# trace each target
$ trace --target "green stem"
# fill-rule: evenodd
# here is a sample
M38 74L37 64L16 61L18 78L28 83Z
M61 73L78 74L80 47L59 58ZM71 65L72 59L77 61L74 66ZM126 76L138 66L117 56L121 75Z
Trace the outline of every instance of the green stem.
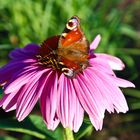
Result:
M64 140L74 140L74 138L72 130L68 128L64 128Z

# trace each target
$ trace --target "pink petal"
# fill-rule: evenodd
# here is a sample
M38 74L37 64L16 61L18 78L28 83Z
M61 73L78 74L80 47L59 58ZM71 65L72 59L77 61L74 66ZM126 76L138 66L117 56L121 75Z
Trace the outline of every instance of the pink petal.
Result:
M100 106L100 104L99 106L100 102L98 102L98 98L97 95L95 95L96 93L94 92L94 88L90 88L88 79L84 78L82 75L78 75L76 79L73 79L75 90L77 91L77 95L79 99L81 104L86 112L91 115L95 117L95 119L99 119L104 118L104 113L105 109L104 106ZM93 96L94 93L95 96Z
M62 73L59 79L58 95L59 96L58 111L58 117L59 117L62 124L64 128L69 127L69 122L67 121L69 121L68 117L69 119L68 112L68 108L69 104L68 103L69 97L67 85L67 80L65 80L65 77ZM71 127L73 126L71 125L70 125Z
M73 108L75 109L74 113L75 111L73 123L73 128L74 132L78 132L80 128L80 127L82 124L84 116L84 111L79 101L76 96L75 97L76 91L73 91L73 96L75 96L74 98L75 100L75 104L73 104ZM71 89L74 88L72 84L71 86ZM72 99L71 102L73 101Z
M32 110L39 98L42 92L42 88L44 87L44 83L42 82L45 82L41 79L43 79L43 72L44 74L47 70L48 69L43 69L45 70L39 71L37 72L35 76L31 78L29 82L24 86L17 101L17 105L16 116L19 121L22 121Z
M75 91L72 84L71 79L69 79L62 74L61 75L59 80L59 84L58 95L60 95L59 101L58 112L58 117L59 117L61 122L62 122L63 127L66 128L66 127L70 128L76 132L78 131L82 123L83 119L84 111L80 104Z
M118 58L110 55L98 53L94 54L101 59L103 60L101 61L107 61L112 69L115 70L121 70L125 68L125 66L123 62Z
M93 69L88 69L84 72L84 76L87 77L88 81L89 79L89 84L95 93L95 94L92 95L99 101L100 101L99 103L101 104L99 104L102 108L102 106L110 112L114 112L114 108L113 106L112 99L105 93L104 92L102 89L102 86L105 86L100 84L102 84L102 83L101 79L95 74L94 73L94 69L92 70ZM91 74L92 72L92 76L91 78ZM96 95L98 96L95 96Z
M91 122L95 128L97 130L101 130L103 125L103 119L99 120L95 120L95 118L91 116L89 116Z
M98 46L101 39L101 36L99 35L98 34L90 45L90 50L95 50Z
M90 70L89 70L87 71L91 74L95 73L94 74L99 78L96 80L100 83L97 83L100 85L102 92L103 95L106 96L106 93L110 99L108 99L108 102L112 102L113 105L117 112L121 112L126 113L124 112L128 111L128 107L124 96L122 92L117 86L117 85L114 81L114 79L109 76L108 75L103 73L103 71L93 70L94 71Z
M57 89L58 77L57 73L50 73L45 77L44 82L45 83L44 88L42 92L41 99L40 104L41 102L41 110L43 117L48 129L54 130L58 125L59 123L59 119L57 117L56 112L58 101L58 94Z
M96 106L95 108L95 102L93 101L91 101L91 98L90 100L87 93L83 88L82 90L82 85L80 88L80 85L75 81L77 80L74 80L74 84L75 88L77 91L77 92L80 102L82 105L84 109L89 115L90 116L94 117L93 118L93 120L97 120L98 121L104 118L103 113L104 115L104 111L102 112L98 111L97 108ZM98 128L98 124L97 126L95 122L92 124L96 125L95 128ZM79 91L79 95L78 93ZM101 116L100 114L101 112Z
M4 103L3 104L3 109L7 112L17 109L16 108L17 98L18 100L19 94L17 93L11 93L13 94L9 94L6 99ZM4 96L6 96L5 94Z
M21 87L25 84L29 82L30 79L36 75L36 73L37 67L33 66L35 67L30 66L28 67L25 68L27 69L22 69L13 75L13 78L5 85L4 89L4 93L7 94L14 92L18 92Z
M111 76L114 81L115 83L116 81L117 86L125 88L129 87L133 87L134 89L135 85L133 83L127 80L122 79L114 76Z
M89 62L93 69L104 71L104 73L110 74L111 75L115 75L107 61L103 61L103 59L99 57L97 57L90 59L90 61Z
M0 101L0 108L2 106L5 111L8 112L16 109L16 105L18 97L19 97L19 93L11 93L13 94L4 95L2 99Z

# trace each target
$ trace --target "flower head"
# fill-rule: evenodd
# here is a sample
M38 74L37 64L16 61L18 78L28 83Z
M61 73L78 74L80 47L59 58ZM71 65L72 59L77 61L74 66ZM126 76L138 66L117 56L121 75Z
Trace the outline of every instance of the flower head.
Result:
M119 87L135 87L132 83L126 80L117 77L113 71L114 70L122 70L124 67L124 65L120 59L110 55L98 53L92 53L97 47L101 38L99 34L90 45L89 58L89 65L81 71L76 72L75 76L71 78L65 75L64 71L59 70L61 64L58 64L55 58L55 53L50 53L54 51L57 46L59 36L54 39L52 43L52 49L49 53L45 52L50 50L44 50L39 48L41 47L35 44L30 44L22 48L18 48L12 51L10 54L11 61L0 69L0 82L3 87L4 95L0 101L0 105L6 112L16 110L16 116L19 121L22 121L32 110L39 99L40 101L40 105L43 118L46 124L48 129L54 130L58 125L61 122L64 127L68 127L77 132L83 122L84 112L88 114L90 119L96 130L101 130L105 111L106 110L110 113L115 111L124 113L129 110L124 96L122 92ZM45 53L51 55L44 58L43 55Z

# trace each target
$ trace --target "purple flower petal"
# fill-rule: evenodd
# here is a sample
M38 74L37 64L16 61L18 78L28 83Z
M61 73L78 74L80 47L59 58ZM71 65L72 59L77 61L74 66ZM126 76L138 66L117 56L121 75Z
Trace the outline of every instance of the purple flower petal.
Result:
M18 72L23 70L23 71L27 68L35 63L36 63L37 60L31 59L27 59L23 61L23 60L12 61L14 60L11 61L6 65L1 68L0 69L0 83L2 83L6 81L6 82L10 80L10 79L17 74L15 73L19 73Z
M6 65L0 69L0 83L2 83L9 80L13 74L16 70L22 68L24 65L25 67L25 64L21 64L21 62L13 62L15 63L10 63Z
M17 48L14 50L10 52L9 56L11 59L15 59L24 58L24 59L30 57L35 57L35 55L37 55L38 50L39 46L35 44L29 44L23 48Z

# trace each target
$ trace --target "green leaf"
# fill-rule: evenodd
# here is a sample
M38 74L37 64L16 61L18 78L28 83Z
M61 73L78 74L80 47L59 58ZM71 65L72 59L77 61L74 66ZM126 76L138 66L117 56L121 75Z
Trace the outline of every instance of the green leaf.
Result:
M139 103L140 97L140 90L134 89L124 89L126 95L127 95L131 97L128 101L131 111L132 110L140 109L140 101Z
M84 120L84 121L81 127L80 126L80 130L75 134L75 139L78 140L84 136L86 135L90 135L93 130L93 127L89 119L90 118L85 117Z
M16 138L8 136L0 136L0 140L18 140Z
M9 44L0 44L0 50L7 50L15 48Z
M131 109L133 110L140 109L140 102L139 101L137 102L131 103Z
M118 48L117 47L118 51L125 53L129 55L140 55L140 49L134 48Z
M125 94L131 96L131 97L140 98L140 90L134 89L124 89Z
M34 115L31 115L29 118L31 122L36 128L42 132L49 138L51 138L51 140L59 140L60 136L62 140L63 140L62 134L63 136L63 131L61 127L58 127L55 131L51 131L47 129L45 124L42 118L42 117Z
M0 89L0 94L4 93L3 92L1 86Z
M0 90L0 100L2 98L3 94L2 95L3 92L1 87Z
M54 131L49 131L46 127L43 121L42 117L34 115L32 115L30 116L22 122L19 122L15 119L10 119L12 118L6 119L1 119L0 122L0 129L4 129L5 130L19 132L24 133L30 135L31 135L40 139L55 140L59 140L60 136L62 139L63 140L62 133L62 132L61 128L58 128Z
M122 25L120 28L120 32L123 34L128 36L134 39L135 40L139 40L140 38L139 34L136 30L135 32L135 28L134 30L131 26L127 25Z

